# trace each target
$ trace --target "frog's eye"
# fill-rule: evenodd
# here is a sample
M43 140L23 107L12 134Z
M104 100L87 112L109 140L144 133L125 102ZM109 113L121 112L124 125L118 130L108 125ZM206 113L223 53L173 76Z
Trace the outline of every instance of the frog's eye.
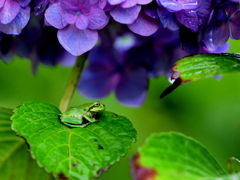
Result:
M100 103L95 103L94 105L95 107L99 107L100 105Z

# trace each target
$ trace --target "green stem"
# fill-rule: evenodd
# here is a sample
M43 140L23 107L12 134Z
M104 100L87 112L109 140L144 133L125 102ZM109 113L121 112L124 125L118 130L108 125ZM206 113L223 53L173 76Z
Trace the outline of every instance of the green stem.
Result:
M67 84L63 95L59 105L59 108L61 112L66 112L64 111L68 110L70 104L74 93L79 80L81 74L83 69L84 63L87 57L87 54L89 53L86 53L81 56L77 57L76 63L75 64L73 68L69 79Z

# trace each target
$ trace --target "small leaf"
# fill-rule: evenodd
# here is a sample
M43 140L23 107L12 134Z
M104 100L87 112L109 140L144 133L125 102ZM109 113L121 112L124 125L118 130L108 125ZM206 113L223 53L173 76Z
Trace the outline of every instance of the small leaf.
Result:
M230 175L231 174L240 172L240 161L237 159L233 157L229 158L228 163L228 167Z
M32 159L29 152L27 152L27 147L24 140L21 138L16 136L14 132L11 129L11 123L10 118L13 114L12 109L0 108L0 164L0 180L49 180L53 179L52 175L46 173L46 171L38 166L35 160Z
M52 172L56 178L67 178L73 180L77 179L86 180L94 178L99 176L103 170L107 170L110 166L120 159L120 157L125 155L132 142L136 140L136 131L129 120L124 117L105 111L98 113L96 118L98 122L91 124L84 128L70 128L61 123L59 117L60 112L58 108L48 103L37 101L30 101L15 109L14 114L11 119L13 120L12 129L17 132L20 136L24 137L29 144L32 155L38 162L41 167L45 167L48 172Z
M240 55L235 53L224 53L220 54L199 54L185 57L179 60L175 63L173 68L171 70L172 73L171 80L175 80L173 84L169 87L161 94L160 98L162 98L173 91L175 88L184 83L187 82L199 80L204 78L221 76L227 73L235 72L239 72L240 70ZM177 83L175 83L176 80L178 80Z
M178 133L162 133L160 134L154 134L149 138L147 140L143 146L139 148L138 152L132 160L132 173L135 180L146 179L151 179L158 180L162 179L167 180L172 180L176 179L181 180L220 180L218 179L227 180L231 180L240 179L240 173L231 175L227 175L216 161L208 151L201 145L193 139Z

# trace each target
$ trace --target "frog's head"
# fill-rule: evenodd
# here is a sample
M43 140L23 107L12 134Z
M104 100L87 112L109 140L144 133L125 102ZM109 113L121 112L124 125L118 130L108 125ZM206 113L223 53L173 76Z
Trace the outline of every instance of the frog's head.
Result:
M106 109L104 104L103 104L98 101L94 102L93 102L90 107L89 110L91 112L95 112L104 111Z

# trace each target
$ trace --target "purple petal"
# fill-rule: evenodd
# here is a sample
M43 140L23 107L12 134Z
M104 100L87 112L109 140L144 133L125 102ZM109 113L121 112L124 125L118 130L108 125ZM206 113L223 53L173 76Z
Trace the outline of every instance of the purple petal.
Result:
M159 9L154 6L144 6L143 11L145 14L154 19L159 19L159 18L157 10L157 9Z
M115 71L115 66L113 59L113 54L108 52L106 48L96 47L89 53L89 66L83 70L83 71L78 87L79 91L85 96L92 98L102 98L108 95L113 89L118 81L118 76L116 72ZM101 59L98 58L101 57Z
M89 30L90 29L81 30L77 29L75 25L69 25L63 29L60 29L58 32L58 39L61 45L70 53L75 56L79 56L93 48L96 43L98 39L98 35L97 31Z
M2 8L6 0L0 0L0 8Z
M198 30L198 17L196 11L192 10L184 10L176 12L176 16L180 23L192 30L193 32L197 32Z
M146 97L148 86L148 81L147 74L146 70L142 68L139 68L128 72L123 75L122 75L116 88L116 96L119 101L124 104L133 107L137 107L141 105L144 101Z
M137 4L144 5L148 4L154 0L137 0Z
M115 6L112 5L111 6L108 2L104 8L104 11L107 12L112 10L112 8L113 10Z
M134 6L137 5L137 0L127 0L121 4L121 7L125 8L129 8Z
M121 4L123 2L127 0L108 0L108 1L110 5L114 5Z
M35 2L36 6L34 8L34 14L37 16L42 13L45 9L49 2L49 0L36 0Z
M32 0L18 0L17 2L19 3L21 7L23 7L27 6L30 2Z
M213 44L217 46L221 46L226 43L229 37L230 33L229 28L227 22L223 21L217 21L214 26L212 34Z
M125 9L119 6L115 7L114 9L110 11L110 13L114 20L120 23L125 24L130 24L134 22L137 18L141 9L141 6L137 6L139 5L129 8Z
M234 3L230 3L230 5L229 3L225 10L226 11L226 15L227 13L229 17L230 16L234 14L239 11L239 4Z
M91 70L85 69L81 77L80 82L78 86L78 89L82 95L87 97L90 98L102 98L107 96L113 89L114 84L118 81L118 76L115 74L114 76L113 72L104 72L100 73L92 72Z
M163 24L164 28L169 28L171 30L178 30L180 26L180 24L178 20L177 21L176 17L174 13L171 13L165 8L160 7L157 11L158 13L158 15L162 24Z
M78 17L79 16L74 15L76 14L68 13L63 13L61 18L63 18L66 22L68 24L74 24L76 21ZM83 15L78 15L81 16Z
M17 15L20 11L21 7L20 7L19 3L15 2L17 1L11 0L7 0L4 5L0 10L0 23L5 24L7 24L11 22Z
M61 6L64 12L64 13L68 13L75 14L78 12L80 12L84 14L89 13L90 10L92 6L98 2L98 0L60 0Z
M209 48L208 47L204 47L203 49L203 53L224 53L228 52L228 51L230 48L230 43L226 42L228 43L223 44L225 45L220 46L220 47L212 45L214 46Z
M88 28L94 30L102 29L107 24L109 20L109 18L102 9L94 7L92 7L91 10L89 17L88 15L89 24Z
M164 6L164 7L173 12L176 11L178 11L184 9L194 9L198 7L199 5L198 0L182 0L178 1L172 0L157 0L159 5L160 4Z
M82 28L82 30L87 28L89 25L89 19L84 15L80 15L77 17L76 26L77 28L81 30Z
M47 9L45 13L45 18L48 23L58 29L60 29L64 28L67 24L67 23L63 17L62 16L63 12L62 14L62 10L60 4L61 3L53 3L55 4L51 4Z
M113 90L116 85L118 81L119 76L116 71L116 66L117 66L114 55L111 50L111 47L107 46L96 46L89 52L88 61L88 67L84 69L84 70L81 77L78 88L81 93L85 96L92 98L101 98L106 96Z
M144 36L149 36L156 32L158 30L159 26L159 20L155 19L152 18L143 13L140 13L138 18L132 24L128 25L128 28L135 33Z
M60 58L59 57L57 61L62 65L65 66L70 66L70 67L74 65L76 61L76 56L74 56L66 51L67 52L64 52Z
M239 34L240 30L240 13L239 11L234 15L235 16L231 18L230 21L229 25L231 30L231 37L234 39L239 40L240 38L240 32Z
M212 8L212 4L209 2L203 2L201 6L197 9L196 14L197 12L198 21L198 25L200 25L204 23L209 17L211 13Z
M98 2L98 4L99 8L104 9L105 5L106 7L107 1L108 0L102 0Z
M16 17L9 23L5 25L0 23L0 31L5 32L3 33L10 34L19 35L24 27L26 26L30 18L30 7L28 6L25 7L20 9L20 11Z
M113 53L112 47L108 46L109 45L103 44L107 46L95 46L89 53L88 59L89 63L89 66L92 66L98 69L102 69L104 71L115 71L116 66L115 55ZM98 58L101 57L101 59Z
M212 53L225 53L229 51L230 47L230 43L229 42L225 43L225 44L221 46L216 48L216 50Z

